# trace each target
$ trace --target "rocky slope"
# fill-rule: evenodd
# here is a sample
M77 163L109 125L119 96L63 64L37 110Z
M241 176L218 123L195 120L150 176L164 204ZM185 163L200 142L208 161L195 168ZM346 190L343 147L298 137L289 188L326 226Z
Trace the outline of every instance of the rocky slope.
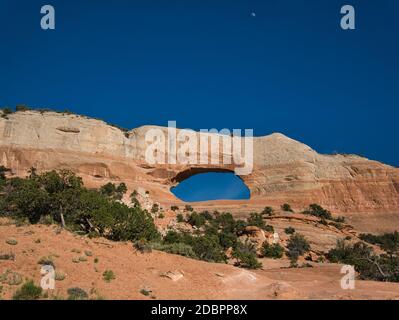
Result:
M25 176L30 167L34 167L41 171L64 168L69 168L81 175L88 186L96 187L111 180L125 182L131 190L140 188L149 191L151 199L167 206L183 203L170 192L170 188L191 175L199 172L216 171L233 171L232 165L215 164L211 165L149 165L145 160L145 154L148 143L144 140L147 129L156 128L166 132L167 128L145 126L125 132L102 121L76 115L48 112L26 111L12 114L0 119L0 164L12 169L12 175ZM399 200L399 169L355 155L321 155L306 145L280 134L254 138L254 166L252 174L240 176L252 192L249 201L226 201L203 203L197 204L202 207L213 208L216 204L219 209L224 208L238 212L254 211L268 205L277 206L285 202L289 203L296 209L300 210L312 203L318 203L334 212L356 217L360 214L368 214L369 218L384 217L386 224L392 219L398 228ZM195 135L200 140L200 133Z
M131 243L112 242L101 238L91 239L73 234L67 231L60 231L59 227L39 225L16 226L5 219L0 219L0 254L14 255L12 260L0 260L0 299L10 299L25 278L34 280L38 286L41 278L39 260L44 257L52 259L58 275L54 290L48 290L48 299L67 299L67 289L78 287L86 291L91 299L311 299L399 299L399 283L392 283L356 280L355 290L343 290L339 284L342 277L340 264L313 264L313 268L286 268L289 264L288 259L273 260L269 259L262 259L263 269L253 271L219 263L209 263L157 251L143 254L135 250ZM112 270L116 278L108 282L104 281L103 274L106 270ZM17 240L11 245L6 242L10 239ZM149 296L142 294L144 288Z

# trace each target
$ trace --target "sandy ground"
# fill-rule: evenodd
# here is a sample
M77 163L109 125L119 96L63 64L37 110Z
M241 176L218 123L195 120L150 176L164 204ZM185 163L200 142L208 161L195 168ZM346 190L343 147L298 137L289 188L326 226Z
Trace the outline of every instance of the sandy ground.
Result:
M55 290L49 291L49 296L67 297L67 288L80 287L90 294L90 298L121 299L399 299L399 284L356 280L355 290L344 290L340 288L341 266L333 264L314 264L314 268L287 268L288 260L261 259L264 269L251 271L224 264L209 263L186 258L157 251L142 254L134 249L131 243L113 242L101 238L91 239L73 234L67 231L57 232L57 226L32 225L16 227L3 219L0 222L0 254L11 253L15 254L15 260L0 260L0 275L8 269L20 273L25 279L33 279L38 285L41 280L39 258L52 255L57 271L62 271L66 276L64 280L56 282ZM15 285L0 284L3 288L0 297L4 299L10 299L19 286ZM102 273L106 270L112 270L115 274L115 279L109 282L104 281ZM173 272L181 277L175 280L163 275L168 272ZM17 239L17 245L6 244L7 239ZM150 291L150 296L146 296L139 292L142 288ZM86 261L76 262L79 257L85 257ZM89 251L93 254L87 257L84 251Z

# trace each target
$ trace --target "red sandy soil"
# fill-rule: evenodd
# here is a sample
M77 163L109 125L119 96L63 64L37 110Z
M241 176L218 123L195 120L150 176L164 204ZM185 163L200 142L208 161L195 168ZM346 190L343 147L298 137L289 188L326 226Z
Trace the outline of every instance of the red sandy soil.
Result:
M80 287L90 294L90 298L121 299L399 299L399 284L356 280L355 290L344 290L340 288L341 266L336 264L313 264L314 268L287 268L289 262L284 259L279 260L261 259L264 269L252 271L225 264L209 263L153 250L151 253L141 253L134 249L131 242L113 242L101 238L91 239L65 231L60 232L57 226L31 225L18 227L1 218L0 223L0 254L11 253L15 254L15 260L0 260L0 275L8 269L21 273L25 279L33 279L38 286L41 276L38 262L41 257L52 255L54 259L56 270L64 272L66 276L64 280L56 282L56 289L49 292L49 297L67 298L67 288ZM4 284L0 284L3 288L0 298L10 299L19 286ZM102 279L104 270L112 270L115 274L116 278L108 283ZM169 271L180 273L184 276L175 281L162 275ZM92 256L86 256L87 261L77 263L71 262L75 258L84 256L86 250L91 251ZM6 239L17 239L17 245L6 244ZM150 297L140 293L141 289L151 290ZM98 263L94 262L97 257Z

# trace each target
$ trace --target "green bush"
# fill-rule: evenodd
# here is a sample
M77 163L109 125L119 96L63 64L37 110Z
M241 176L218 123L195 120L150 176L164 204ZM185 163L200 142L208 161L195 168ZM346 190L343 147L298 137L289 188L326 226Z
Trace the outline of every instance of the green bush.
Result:
M273 209L272 207L265 207L262 212L262 215L266 215L269 216L273 215L274 210Z
M155 243L152 245L153 249L163 251L168 253L181 255L187 257L197 259L197 257L193 250L191 246L187 244L178 242L179 243L165 243L163 244L159 243Z
M208 221L213 220L213 218L212 214L208 211L202 211L200 214L204 219Z
M103 279L104 281L109 283L110 282L116 278L114 272L111 270L105 270L103 273Z
M13 113L12 109L8 107L6 107L2 109L2 113L1 117L6 118L4 119L8 119L8 115Z
M204 216L199 214L195 212L192 212L188 217L187 222L191 225L196 227L200 227L206 224L206 220Z
M151 291L146 289L141 289L140 292L142 294L145 296L149 296L151 293Z
M17 285L21 284L23 280L22 275L9 269L6 269L0 276L0 283L4 284L13 285Z
M286 203L285 202L282 206L281 204L281 209L286 212L293 212L293 211L290 205Z
M226 262L226 257L224 252L216 237L206 236L200 237L192 237L192 241L191 245L195 254L198 258L198 259L210 262Z
M66 170L59 171L50 171L39 175L35 173L26 178L12 178L6 180L7 191L0 194L0 199L3 214L18 219L28 219L32 223L37 223L47 215L53 221L71 229L75 231L83 232L92 236L103 236L111 240L120 241L144 239L149 240L155 240L161 238L149 213L139 207L130 208L118 200L125 191L126 187L123 182L116 187L113 183L104 185L99 191L87 189L83 187L82 179L71 172Z
M152 252L152 248L150 243L149 243L145 240L142 239L137 241L134 244L134 248L142 253L150 253Z
M300 234L296 233L296 234L291 235L288 241L287 247L288 251L288 256L291 257L296 257L301 256L307 252L309 252L311 248L308 242L304 236Z
M184 218L182 214L177 214L176 218L178 223L180 223L184 222Z
M13 300L36 300L40 298L42 293L42 288L35 285L32 279L23 284L21 288L19 288L13 296Z
M191 212L194 210L192 206L190 205L185 205L185 210Z
M279 244L271 244L271 245L266 241L265 241L262 246L261 251L261 255L264 257L272 258L275 259L281 259L284 253L284 248Z
M265 223L263 219L262 214L256 213L251 213L249 219L248 217L247 224L250 226L256 226L263 229L265 227Z
M174 211L180 210L179 209L179 207L174 205L175 206L171 206L171 210Z
M177 232L178 231L169 230L165 236L164 235L163 242L165 243L169 243L169 244L173 243L182 242L183 241L183 237L181 233Z
M389 255L383 254L377 255L373 252L372 248L362 242L358 242L354 244L349 244L342 240L339 240L335 248L331 249L327 254L327 258L332 262L348 264L354 266L356 271L359 272L361 279L367 279L381 281L386 281L399 282L399 257L391 254Z
M236 222L231 213L225 212L220 214L218 213L215 214L215 218L212 220L212 224L218 229L222 229L225 232L233 232L236 228Z
M121 200L123 196L127 191L127 188L125 183L121 183L117 186L114 184L110 182L101 187L100 190L100 191L102 194L115 200Z
M15 239L6 239L6 241L5 242L10 245L14 245L13 246L18 244L18 241Z
M68 296L68 300L85 300L89 297L86 291L78 287L72 287L74 288L70 288L67 290Z
M288 227L284 229L284 232L289 235L293 234L295 233L295 229L292 227Z
M256 255L256 251L253 245L248 242L246 243L238 242L236 247L233 250L232 256L236 259L237 259L236 265L244 268L253 269L257 269L262 267L262 265L257 259Z
M312 204L308 206L310 207L304 211L303 212L304 214L311 215L328 220L332 220L332 216L331 212L321 207L320 205L316 204Z
M24 105L16 105L16 111L22 111L20 112L31 110L28 106Z
M46 257L42 257L39 259L38 264L43 265L43 266L46 265L51 265L55 270L55 264L52 257L50 256Z
M219 241L220 245L225 249L227 249L231 247L235 247L237 243L238 239L237 235L235 233L231 232L220 232L222 233L218 233Z
M380 248L389 253L394 253L398 251L399 251L399 232L396 231L392 233L385 233L381 235L365 234L360 234L359 238L365 241L374 245L378 245Z
M3 254L0 254L0 260L15 260L15 254L11 253L7 253Z
M153 214L154 214L158 212L159 210L159 204L155 203L152 205L151 212Z

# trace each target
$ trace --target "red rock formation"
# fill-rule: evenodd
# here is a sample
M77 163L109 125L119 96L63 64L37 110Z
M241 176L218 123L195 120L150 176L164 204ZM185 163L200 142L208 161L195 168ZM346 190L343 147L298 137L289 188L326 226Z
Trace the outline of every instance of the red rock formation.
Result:
M164 205L183 204L170 191L171 187L190 176L199 172L220 171L234 171L234 165L149 165L145 160L146 141L145 134L149 128L157 128L166 132L166 128L146 126L134 129L126 133L102 121L80 116L49 112L44 113L28 111L13 113L6 118L0 118L0 164L12 169L13 175L24 176L31 167L35 167L40 171L63 168L69 168L82 176L87 185L97 187L110 180L126 182L130 190L140 187L149 191L152 199ZM322 155L301 143L278 133L266 136L254 138L254 166L252 174L241 176L251 192L251 198L246 201L225 201L201 203L197 206L219 209L222 207L241 212L253 211L268 205L277 206L286 202L296 209L302 209L312 203L317 203L335 212L348 213L399 213L399 169L355 155Z

